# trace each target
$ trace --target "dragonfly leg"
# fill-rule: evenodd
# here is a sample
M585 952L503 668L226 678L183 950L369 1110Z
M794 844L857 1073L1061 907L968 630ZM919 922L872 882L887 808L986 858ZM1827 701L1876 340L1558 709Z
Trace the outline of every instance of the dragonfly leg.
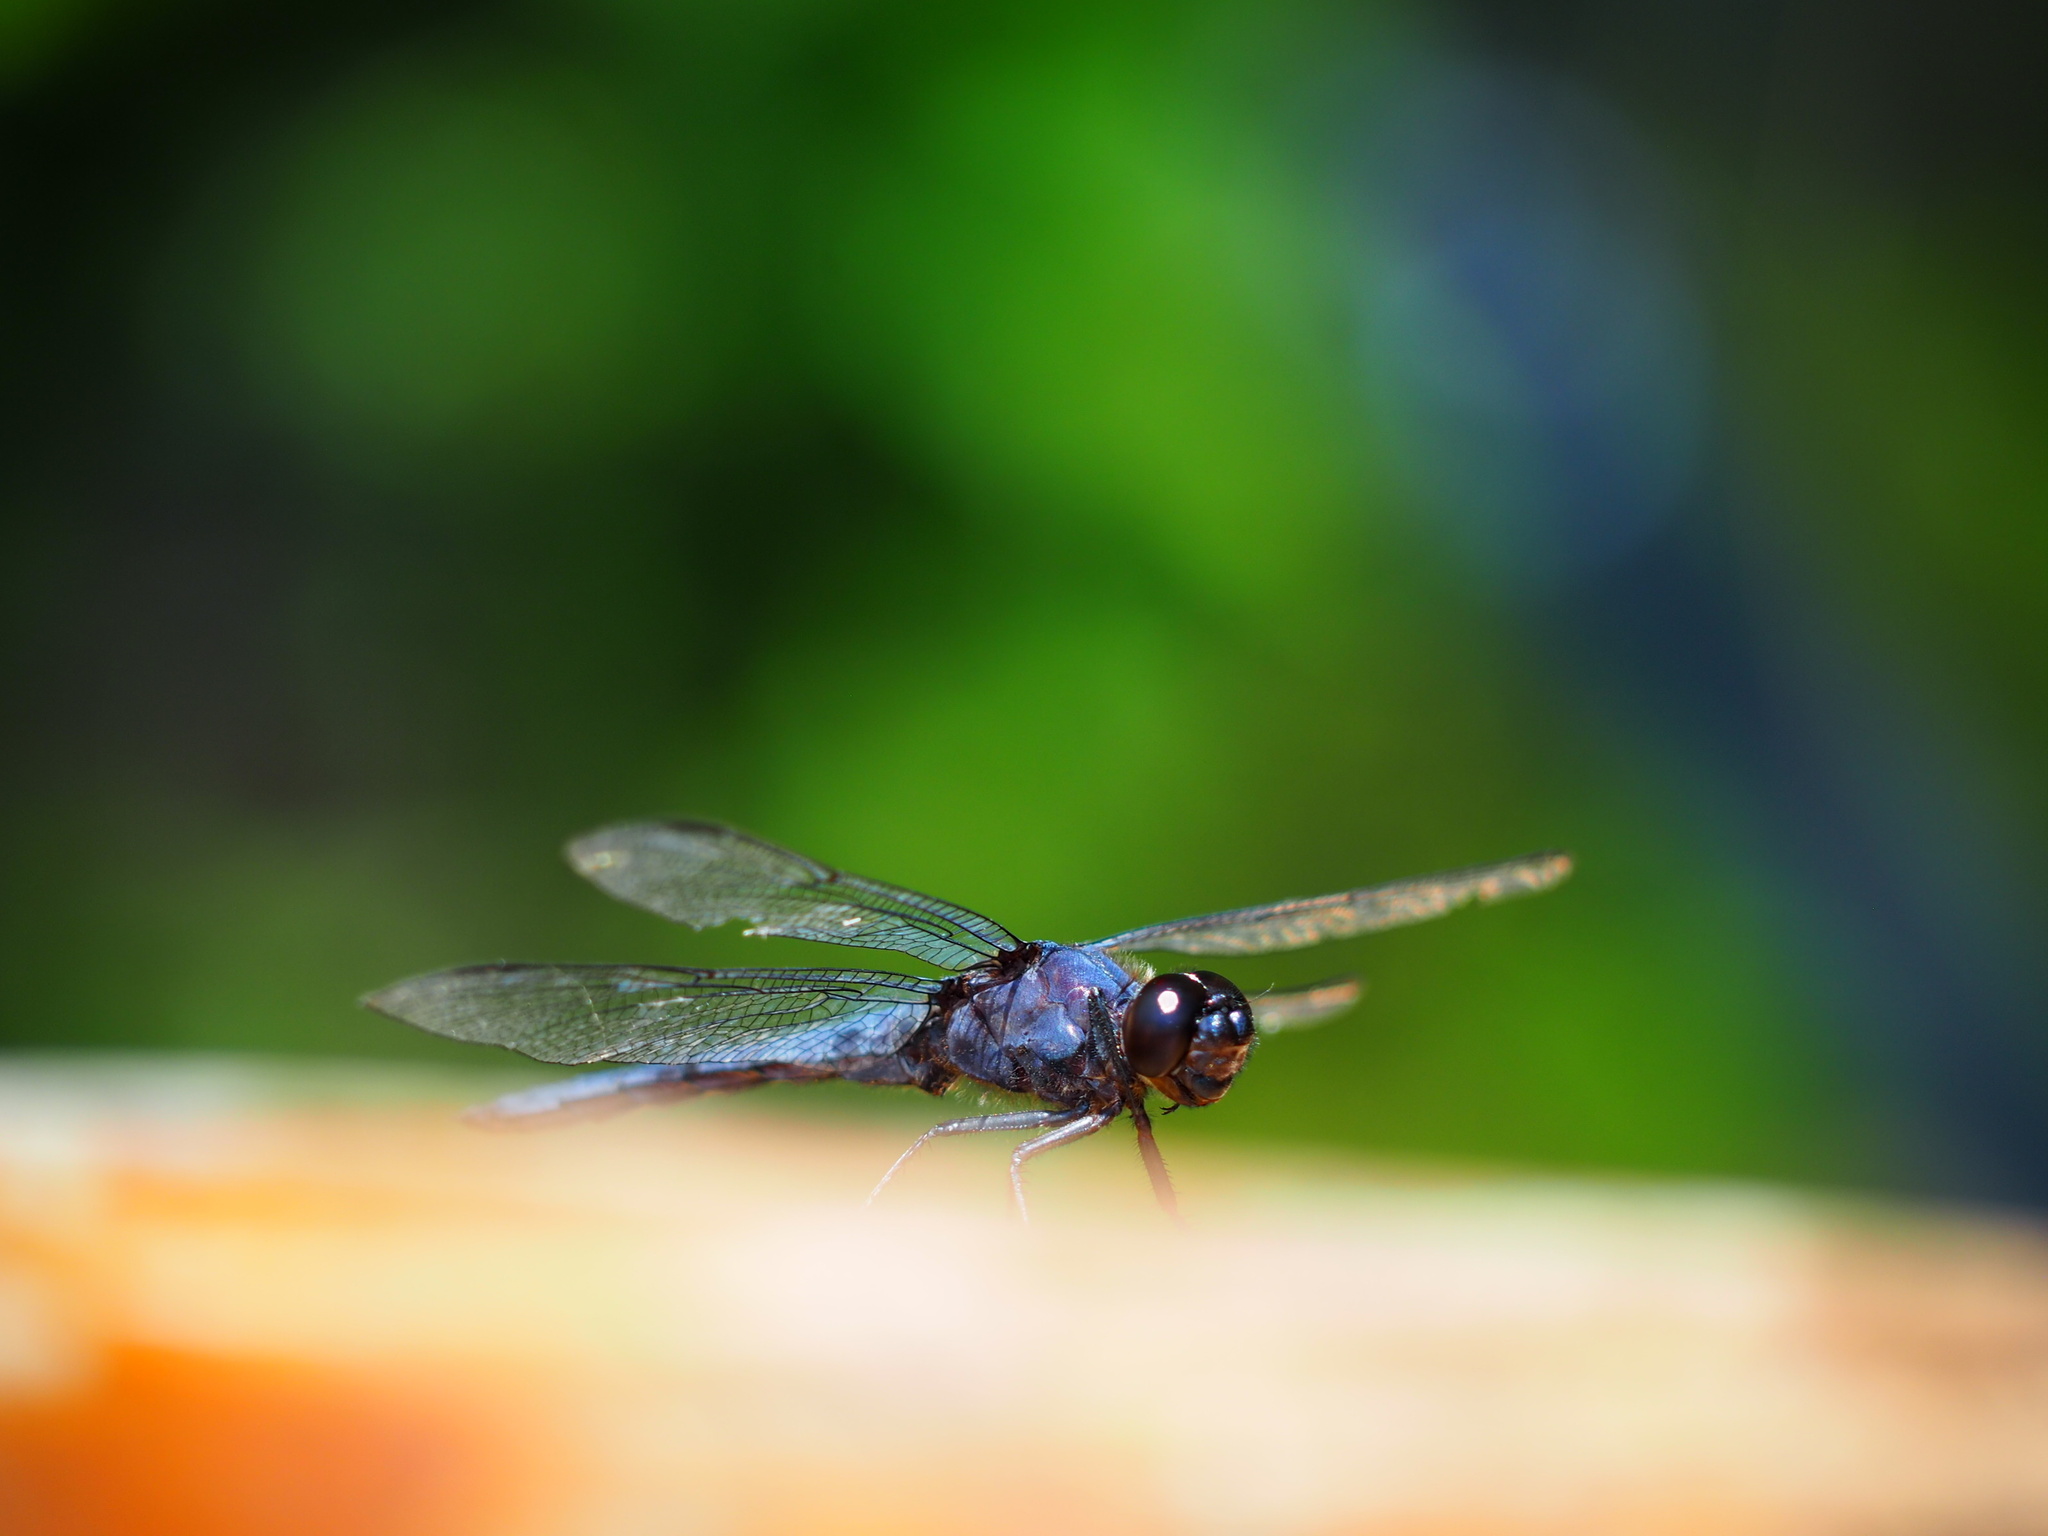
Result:
M1058 1117L1061 1123L1017 1147L1011 1157L1011 1181L1020 1217L1028 1224L1029 1215L1022 1175L1024 1162L1044 1152L1093 1134L1108 1124L1119 1111L1113 1107L1107 1110L1089 1111L1070 1111Z
M1167 1168L1156 1141L1150 1117L1142 1103L1134 1103L1130 1108L1137 1134L1141 1156L1152 1184L1156 1199L1164 1212L1176 1223L1180 1221L1176 1194Z
M867 1203L871 1204L904 1165L928 1142L940 1137L998 1131L1032 1130L1064 1125L1084 1112L1076 1110L1041 1110L1008 1112L967 1118L941 1123L922 1134L895 1161L870 1193Z

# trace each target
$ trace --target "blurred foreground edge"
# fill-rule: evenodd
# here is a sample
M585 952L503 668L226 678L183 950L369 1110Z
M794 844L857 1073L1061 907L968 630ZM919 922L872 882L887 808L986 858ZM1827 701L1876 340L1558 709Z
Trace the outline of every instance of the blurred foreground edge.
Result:
M2021 1223L1817 1202L1745 1189L1433 1177L1328 1160L1174 1152L1192 1229L1175 1233L1151 1209L1134 1153L1103 1138L1038 1177L1040 1223L1027 1231L1007 1217L998 1148L938 1148L870 1211L860 1200L912 1124L797 1117L774 1100L650 1114L528 1138L483 1137L455 1120L467 1086L444 1076L186 1061L86 1064L0 1064L0 1532L168 1536L849 1532L1672 1533L2048 1533L2048 1241Z

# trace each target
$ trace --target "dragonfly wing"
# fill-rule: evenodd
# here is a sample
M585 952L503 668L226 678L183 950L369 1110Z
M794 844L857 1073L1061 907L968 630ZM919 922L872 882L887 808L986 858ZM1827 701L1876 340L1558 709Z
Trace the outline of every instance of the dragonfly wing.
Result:
M907 890L844 873L728 828L697 822L628 823L601 829L574 840L566 851L575 868L614 897L700 929L739 919L750 921L749 933L896 951L948 970L962 970L1018 947L1020 941L999 924L967 909Z
M1328 941L1429 920L1470 903L1488 903L1547 890L1568 876L1573 865L1568 855L1552 851L1503 862L1311 898L1296 899L1159 924L1099 940L1091 947L1142 951L1161 950L1195 954L1252 954L1300 948Z
M533 1126L586 1118L598 1118L622 1110L675 1097L693 1096L699 1089L691 1068L665 1065L632 1065L591 1072L510 1092L466 1112L466 1119L488 1126Z
M1252 1000L1254 1023L1261 1036L1281 1030L1296 1030L1320 1023L1353 1007L1363 995L1364 985L1355 977L1343 977L1297 989L1271 991Z
M488 1128L532 1128L572 1121L601 1118L632 1108L760 1086L772 1081L809 1080L834 1075L825 1067L759 1064L726 1069L685 1065L632 1065L599 1070L510 1092L465 1112L465 1119Z
M457 968L403 981L363 999L367 1006L422 1029L459 1040L505 1046L541 1061L570 1064L603 1061L652 1064L829 1066L894 1053L928 1016L940 983L878 971L777 969L705 970L646 966L498 964Z

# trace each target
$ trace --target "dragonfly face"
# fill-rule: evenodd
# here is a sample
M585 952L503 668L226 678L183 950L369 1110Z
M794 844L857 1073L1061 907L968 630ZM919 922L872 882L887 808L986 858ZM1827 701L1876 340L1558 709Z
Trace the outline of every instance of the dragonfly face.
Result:
M1127 953L1250 954L1296 948L1432 918L1460 906L1546 890L1570 873L1569 858L1549 853L1451 873L1164 923L1084 944L1027 943L979 912L830 868L727 828L688 821L609 827L574 841L567 850L574 867L610 894L697 929L745 919L750 934L899 952L949 973L941 979L862 969L700 969L635 965L498 964L458 968L400 982L363 1000L378 1011L451 1038L510 1047L544 1062L612 1064L610 1069L506 1096L477 1113L488 1122L579 1115L784 1081L838 1079L943 1093L965 1078L1047 1106L946 1122L919 1139L896 1167L932 1137L991 1130L1040 1131L1012 1154L1012 1188L1022 1211L1024 1161L1130 1114L1162 1204L1172 1198L1144 1102L1155 1091L1180 1107L1216 1103L1243 1069L1257 1035L1316 1022L1352 1006L1361 990L1353 978L1248 998L1228 979L1207 970L1147 976L1116 958Z
M1134 1072L1148 1085L1182 1107L1202 1107L1220 1100L1249 1056L1255 1035L1251 1004L1234 984L1215 972L1199 971L1157 975L1140 990L1125 1012L1121 1033L1125 1057Z

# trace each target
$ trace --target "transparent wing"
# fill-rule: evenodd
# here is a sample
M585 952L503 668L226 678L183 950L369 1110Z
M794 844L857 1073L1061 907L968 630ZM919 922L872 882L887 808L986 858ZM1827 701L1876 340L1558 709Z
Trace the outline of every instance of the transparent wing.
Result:
M701 822L630 823L601 829L574 840L566 851L575 868L613 896L699 929L742 918L752 923L748 933L897 951L949 970L962 970L1018 946L1019 940L997 923L967 909L897 887L843 873L731 829Z
M737 1091L775 1081L813 1080L834 1075L829 1066L758 1064L732 1068L685 1065L633 1065L599 1070L511 1092L465 1111L464 1119L490 1129L528 1129L574 1121L602 1118L636 1107L673 1102L709 1093Z
M1272 991L1251 1000L1256 1029L1263 1035L1282 1030L1296 1030L1320 1023L1353 1007L1361 998L1365 987L1356 977L1342 977L1298 989Z
M644 966L500 964L457 968L403 981L362 999L368 1007L417 1027L459 1040L505 1046L539 1060L568 1064L605 1061L663 1064L771 1063L822 1065L891 1053L903 1045L929 1012L939 983L876 971L786 969L706 970Z
M1091 947L1207 954L1249 954L1301 948L1330 940L1426 921L1473 902L1486 903L1541 892L1561 882L1571 873L1572 861L1564 853L1548 852L1508 861L1311 898L1296 899L1160 924L1097 941Z
M492 1128L525 1128L589 1118L599 1118L640 1105L659 1103L672 1098L693 1096L699 1091L692 1068L672 1065L632 1065L590 1072L513 1091L465 1112L466 1120Z

